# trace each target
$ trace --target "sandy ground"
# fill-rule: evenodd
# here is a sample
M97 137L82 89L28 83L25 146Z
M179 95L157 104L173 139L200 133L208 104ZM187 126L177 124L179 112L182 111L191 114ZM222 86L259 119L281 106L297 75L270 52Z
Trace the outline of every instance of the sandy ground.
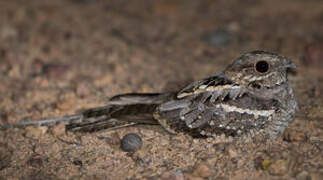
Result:
M323 67L323 0L273 0L267 1L255 0L233 1L219 0L215 1L173 0L156 1L94 0L1 0L0 5L0 120L1 124L43 119L73 114L87 108L103 105L105 98L119 93L132 92L157 92L176 89L191 81L217 73L243 53L257 49L277 52L286 56L298 65L298 70L290 78L295 89L299 104L299 110L293 122L282 136L270 143L243 143L216 144L204 139L194 139L185 135L171 136L161 129L153 126L128 128L111 132L103 131L95 133L65 133L63 124L50 128L11 129L0 132L0 179L209 179L285 179L314 180L323 179L323 72L319 69ZM120 150L120 138L128 132L138 133L143 139L143 148L135 153L127 153Z

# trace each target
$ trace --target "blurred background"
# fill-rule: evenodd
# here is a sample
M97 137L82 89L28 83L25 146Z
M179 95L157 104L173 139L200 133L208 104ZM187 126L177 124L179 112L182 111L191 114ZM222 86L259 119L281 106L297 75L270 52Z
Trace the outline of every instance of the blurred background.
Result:
M323 68L323 0L205 0L201 1L191 0L138 0L134 1L116 0L0 0L0 110L1 124L61 116L74 113L87 108L104 104L104 98L118 93L135 92L149 92L172 91L190 82L219 72L243 53L255 50L264 50L279 53L287 57L298 65L298 70L291 78L300 102L300 110L303 114L314 112L313 118L323 119L321 94L322 90L323 72L319 69ZM4 144L13 143L12 149L17 149L13 142L17 135L6 132L1 140ZM3 176L15 175L14 170L8 170ZM9 157L16 152L12 150L11 154L5 157ZM9 147L4 145L5 153ZM323 131L317 129L318 134Z

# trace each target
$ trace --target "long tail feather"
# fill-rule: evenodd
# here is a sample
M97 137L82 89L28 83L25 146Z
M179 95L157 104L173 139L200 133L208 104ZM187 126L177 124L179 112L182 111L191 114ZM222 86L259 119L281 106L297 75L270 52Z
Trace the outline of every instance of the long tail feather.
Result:
M108 101L106 106L89 109L84 111L82 114L53 119L39 121L25 122L0 126L0 129L4 129L16 127L37 126L48 126L56 124L60 122L66 122L66 129L69 131L74 131L91 132L100 130L105 129L113 129L130 126L141 124L152 124L150 125L158 124L158 121L153 118L153 114L157 106L173 97L173 93L164 93L162 94L126 94L118 95L113 97Z
M69 123L66 127L68 131L74 131L89 132L98 131L104 129L114 129L124 127L141 124L149 124L153 125L158 123L153 117L153 112L157 105L137 104L132 105L110 105L103 107L86 110L83 115L83 119L79 122L75 122Z
M173 97L173 93L165 93L163 94L126 94L118 95L113 97L107 102L107 106L90 109L84 112L84 120L79 123L71 123L67 125L67 130L72 131L76 131L89 132L96 131L104 129L113 129L141 124L149 124L153 125L158 124L158 121L154 119L153 114L157 106Z
M32 121L16 123L3 125L4 126L0 126L0 130L2 130L10 128L22 128L28 126L48 126L56 124L60 122L64 122L68 123L73 121L82 119L83 115L81 114L79 115L75 115L58 118L42 120L38 121Z

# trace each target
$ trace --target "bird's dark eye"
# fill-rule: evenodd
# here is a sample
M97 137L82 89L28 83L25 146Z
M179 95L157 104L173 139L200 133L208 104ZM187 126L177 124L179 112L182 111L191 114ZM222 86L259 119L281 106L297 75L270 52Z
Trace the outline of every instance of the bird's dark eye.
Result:
M268 71L269 69L269 64L265 61L258 61L255 66L255 68L257 72L264 73Z

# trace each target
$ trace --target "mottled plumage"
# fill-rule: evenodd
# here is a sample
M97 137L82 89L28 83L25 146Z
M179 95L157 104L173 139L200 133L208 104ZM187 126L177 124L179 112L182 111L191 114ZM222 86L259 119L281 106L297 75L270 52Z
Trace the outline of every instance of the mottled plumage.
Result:
M217 75L192 83L176 94L176 98L160 105L155 113L155 118L170 132L174 133L183 131L184 128L189 133L207 136L217 137L222 134L235 137L251 137L258 134L268 138L276 138L288 125L296 111L297 105L293 92L287 78L287 68L295 68L294 64L283 57L276 54L260 51L255 51L242 56L235 61L222 72Z
M146 124L155 124L160 125L166 129L169 133L174 134L182 132L193 136L208 137L230 136L239 139L254 137L257 135L267 139L272 139L281 134L291 121L296 111L297 103L293 95L293 91L287 78L287 68L295 68L295 65L284 57L277 54L260 51L255 51L243 55L237 59L222 72L204 79L194 82L176 92L166 93L144 94L124 94L113 97L108 101L106 106L87 110L82 114L78 120L71 121L66 125L68 131L95 131L103 129L112 129L131 125Z

